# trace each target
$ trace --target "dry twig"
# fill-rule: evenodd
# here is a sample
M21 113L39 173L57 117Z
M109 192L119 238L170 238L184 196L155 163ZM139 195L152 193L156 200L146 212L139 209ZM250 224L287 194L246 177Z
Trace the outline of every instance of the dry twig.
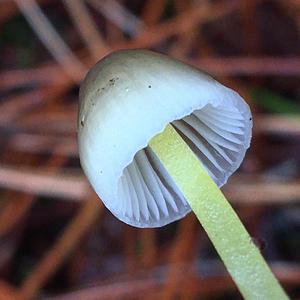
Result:
M47 281L59 267L72 250L79 242L81 238L99 215L102 208L102 206L98 199L93 198L84 202L78 213L64 230L62 234L58 239L55 244L46 254L23 283L16 295L16 299L23 300L32 299L38 291Z
M76 82L80 82L87 71L85 67L78 59L73 53L56 31L35 1L36 0L28 0L24 1L20 0L15 0L18 6L32 27L35 32L56 60L60 63L67 74Z
M84 40L93 58L95 63L101 57L108 52L109 52L109 48L101 35L94 22L83 0L63 0L69 13L72 18L74 24Z

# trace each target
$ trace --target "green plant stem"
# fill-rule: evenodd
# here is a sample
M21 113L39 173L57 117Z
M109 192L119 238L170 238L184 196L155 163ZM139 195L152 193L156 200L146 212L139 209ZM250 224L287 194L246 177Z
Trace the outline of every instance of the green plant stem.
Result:
M282 300L288 298L271 271L257 247L253 244L252 240L243 225L223 194L208 174L196 156L172 126L168 125L163 133L159 134L152 139L149 144L184 195L212 242L244 298L247 299Z

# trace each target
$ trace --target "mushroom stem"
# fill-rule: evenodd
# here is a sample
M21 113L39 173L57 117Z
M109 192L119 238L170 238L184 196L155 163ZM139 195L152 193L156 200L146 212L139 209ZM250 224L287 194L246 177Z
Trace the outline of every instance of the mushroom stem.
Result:
M164 166L185 196L192 209L207 233L212 242L240 291L245 299L266 299L279 300L288 299L284 291L271 271L258 249L253 243L251 238L235 212L223 194L208 174L193 152L171 125L168 125L164 131L153 138L149 144Z

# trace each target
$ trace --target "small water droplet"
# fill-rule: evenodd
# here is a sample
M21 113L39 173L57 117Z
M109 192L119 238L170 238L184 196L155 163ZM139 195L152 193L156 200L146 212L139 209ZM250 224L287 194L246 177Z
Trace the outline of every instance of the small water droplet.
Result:
M80 122L81 126L84 127L85 116L83 115Z

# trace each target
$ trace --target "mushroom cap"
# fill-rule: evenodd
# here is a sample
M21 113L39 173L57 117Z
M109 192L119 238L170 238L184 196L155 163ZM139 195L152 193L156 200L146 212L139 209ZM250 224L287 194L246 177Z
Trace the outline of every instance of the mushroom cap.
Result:
M109 210L118 218L128 224L138 227L159 227L184 217L191 209L183 195L152 150L147 146L152 137L163 131L167 124L171 123L195 153L217 185L221 187L240 165L251 140L252 120L250 109L243 99L234 91L222 85L205 73L193 67L161 54L146 50L121 50L108 55L97 63L88 73L80 89L80 108L78 118L78 136L79 154L82 167L93 188Z

